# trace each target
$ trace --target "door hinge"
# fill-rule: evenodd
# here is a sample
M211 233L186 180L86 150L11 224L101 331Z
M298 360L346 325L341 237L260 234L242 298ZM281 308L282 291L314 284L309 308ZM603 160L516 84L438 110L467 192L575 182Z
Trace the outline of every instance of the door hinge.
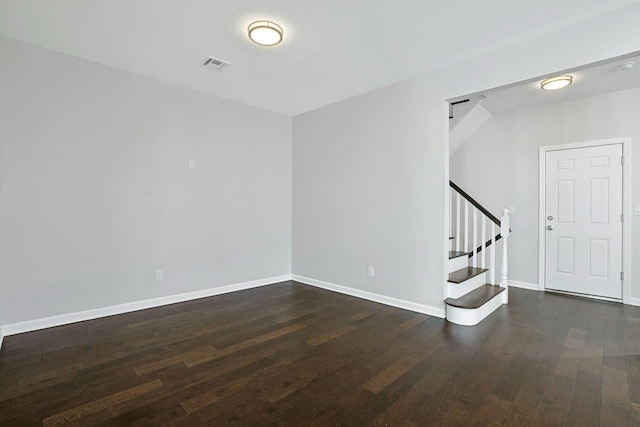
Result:
M623 155L621 158L621 165L624 165L625 163L625 159Z
M624 213L622 213L621 216L621 222L624 222Z
M620 280L624 280L624 272L620 272Z

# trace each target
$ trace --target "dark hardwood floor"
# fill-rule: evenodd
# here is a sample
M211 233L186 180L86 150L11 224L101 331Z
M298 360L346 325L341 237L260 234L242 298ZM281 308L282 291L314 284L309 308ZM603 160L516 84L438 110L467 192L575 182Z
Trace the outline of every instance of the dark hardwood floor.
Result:
M509 302L476 327L457 326L442 320L290 282L9 337L0 353L0 426L112 425L121 426L145 425L206 426L224 425L263 426L341 425L345 426L528 425L622 426L640 424L640 308L511 288Z

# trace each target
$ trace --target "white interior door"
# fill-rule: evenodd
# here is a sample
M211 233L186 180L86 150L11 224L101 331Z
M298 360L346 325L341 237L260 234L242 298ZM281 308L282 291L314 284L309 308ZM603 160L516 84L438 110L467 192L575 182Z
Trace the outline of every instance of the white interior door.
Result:
M545 187L545 273L545 288L550 289L618 299L622 299L622 285L620 276L622 269L622 214L623 208L622 193L622 143L602 146L550 151L546 152Z

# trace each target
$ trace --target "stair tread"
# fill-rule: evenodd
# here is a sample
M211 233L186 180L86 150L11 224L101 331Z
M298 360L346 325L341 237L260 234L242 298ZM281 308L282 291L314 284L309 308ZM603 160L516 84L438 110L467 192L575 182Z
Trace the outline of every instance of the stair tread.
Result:
M459 270L449 273L448 282L458 284L477 276L489 270L487 269L470 267L466 267Z
M449 240L451 240L455 239L455 237L449 237Z
M477 309L505 290L505 288L495 285L486 284L478 288L473 291L468 293L457 299L449 298L445 299L445 303L450 306L465 309Z
M449 259L452 259L464 256L468 256L470 254L467 252L453 251L449 251Z

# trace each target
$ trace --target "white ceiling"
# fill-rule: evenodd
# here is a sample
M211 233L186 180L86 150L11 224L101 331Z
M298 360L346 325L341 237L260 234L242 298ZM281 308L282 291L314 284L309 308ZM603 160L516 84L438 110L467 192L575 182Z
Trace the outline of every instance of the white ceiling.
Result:
M540 0L527 2L508 0L395 1L379 0L324 0L320 1L280 0L251 1L247 0L0 0L0 35L174 84L290 115L296 115L449 64L558 30L576 23L637 2L632 0ZM285 40L278 47L264 48L251 43L246 36L246 25L257 19L273 20L284 26ZM219 73L200 66L209 54L231 62L231 66Z
M567 101L622 90L640 87L640 55L613 60L603 63L585 67L575 70L569 70L563 73L573 76L573 82L570 86L554 91L545 91L540 88L541 79L505 88L496 89L485 93L486 99L482 101L482 106L492 114L496 114L526 108ZM621 71L616 68L621 65L632 61L636 63L631 70Z

